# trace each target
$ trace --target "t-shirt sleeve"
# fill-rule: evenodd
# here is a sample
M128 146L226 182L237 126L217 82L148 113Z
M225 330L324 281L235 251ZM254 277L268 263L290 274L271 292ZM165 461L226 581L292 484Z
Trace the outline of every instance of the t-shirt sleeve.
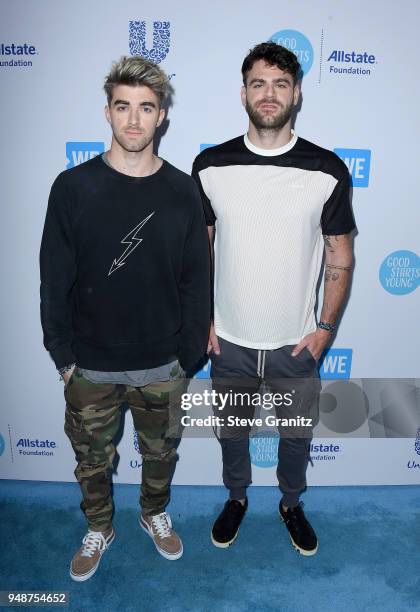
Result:
M323 235L336 235L347 234L356 228L350 201L350 177L347 168L344 164L338 176L331 178L336 183L330 195L324 205L321 217L321 226Z
M205 185L203 185L204 180L203 172L199 173L197 162L195 159L192 170L192 177L198 185L199 191L204 212L205 219L207 226L214 226L216 221L216 217L209 198L206 192Z

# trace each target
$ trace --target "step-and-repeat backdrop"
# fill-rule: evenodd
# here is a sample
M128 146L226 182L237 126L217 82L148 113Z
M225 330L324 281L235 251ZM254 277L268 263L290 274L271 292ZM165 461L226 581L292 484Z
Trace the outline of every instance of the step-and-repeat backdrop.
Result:
M412 416L401 430L372 438L354 435L357 428L328 430L328 413L343 409L343 402L323 403L324 426L313 440L308 478L310 484L403 484L420 482L420 418L418 414L420 260L418 197L418 102L420 91L417 70L417 1L408 0L398 3L375 0L346 2L301 0L297 3L268 0L262 5L247 0L207 3L162 1L156 5L126 0L122 4L93 0L86 2L4 0L0 6L1 164L2 249L1 352L0 476L6 478L73 481L74 456L63 430L63 387L43 346L40 326L38 253L50 185L58 173L83 162L109 148L110 131L104 117L103 80L113 60L128 54L140 54L159 63L170 76L176 94L168 115L169 127L159 142L159 154L188 173L199 150L246 132L247 117L240 103L241 64L250 47L270 38L295 52L303 66L302 105L295 125L298 135L336 152L346 163L353 180L353 205L359 233L355 245L356 266L350 298L333 346L324 358L320 369L324 387L346 378L408 379ZM215 438L186 438L181 442L175 484L221 484L220 450ZM142 461L129 412L125 414L125 431L118 445L119 460L115 480L122 482L139 482ZM278 437L271 434L253 439L251 447L255 484L274 484ZM197 377L208 379L208 366ZM345 409L351 413L353 404L348 400Z

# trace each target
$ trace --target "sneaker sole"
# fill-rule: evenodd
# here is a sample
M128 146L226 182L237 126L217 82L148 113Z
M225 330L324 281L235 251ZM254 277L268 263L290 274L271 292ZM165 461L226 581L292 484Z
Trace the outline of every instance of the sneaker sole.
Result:
M153 536L150 532L147 524L140 515L139 524L142 529L147 533L152 540L154 544L157 551L166 559L171 561L179 559L183 554L183 546L181 541L181 550L177 553L171 554L166 552L159 548L155 541Z
M212 532L211 533L211 540L214 546L220 548L227 548L231 546L234 543L238 536L239 528L238 530L233 538L228 542L223 543L218 541L214 539Z
M95 566L86 574L81 575L79 574L74 574L70 567L70 573L69 571L70 576L74 581L78 582L82 582L87 580L93 576L97 570L99 566L102 556L113 542L115 538L115 532L113 532L112 536L107 544L107 548L101 552L100 551L100 556Z
M311 556L315 555L318 549L318 542L315 548L311 550L307 550L300 547L296 544L292 537L290 533L288 532L289 537L293 547L295 550L304 556ZM279 513L280 519L284 524L284 520L280 512Z

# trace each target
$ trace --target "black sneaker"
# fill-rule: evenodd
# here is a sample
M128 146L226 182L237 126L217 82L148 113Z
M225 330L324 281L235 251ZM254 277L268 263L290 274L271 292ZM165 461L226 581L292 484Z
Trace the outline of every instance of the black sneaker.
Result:
M303 502L300 502L298 506L284 511L280 501L279 512L281 518L284 522L288 530L293 547L299 552L307 557L313 555L317 552L318 544L317 537L312 527L305 517L303 510Z
M235 540L238 534L239 528L248 506L248 501L245 497L245 505L242 505L240 501L236 500L229 500L226 502L222 511L214 523L211 534L211 538L212 542L216 547L225 548L229 547Z

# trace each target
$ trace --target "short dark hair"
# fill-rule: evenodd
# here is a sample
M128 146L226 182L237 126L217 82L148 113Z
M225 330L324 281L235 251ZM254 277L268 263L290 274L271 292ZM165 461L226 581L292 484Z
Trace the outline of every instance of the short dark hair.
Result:
M272 66L276 66L285 72L288 72L293 78L294 84L302 77L301 66L295 54L284 47L273 42L264 42L255 46L248 54L243 61L242 68L243 83L246 87L246 79L255 62L259 60L263 60L268 64Z

